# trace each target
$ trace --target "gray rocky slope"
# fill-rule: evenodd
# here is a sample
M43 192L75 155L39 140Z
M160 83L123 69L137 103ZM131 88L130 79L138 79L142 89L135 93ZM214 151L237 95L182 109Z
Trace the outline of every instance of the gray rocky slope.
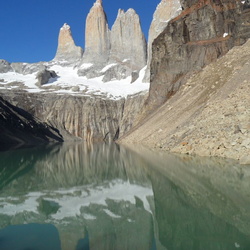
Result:
M154 147L181 153L194 154L205 156L218 156L237 159L243 164L250 164L250 100L249 96L250 80L250 39L246 44L234 48L224 56L213 63L204 68L200 73L194 74L180 90L158 109L120 141L125 144L143 144L150 147Z

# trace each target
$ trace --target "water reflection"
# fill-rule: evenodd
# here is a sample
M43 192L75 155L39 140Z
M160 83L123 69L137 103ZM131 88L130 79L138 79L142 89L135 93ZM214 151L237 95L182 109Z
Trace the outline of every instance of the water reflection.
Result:
M95 249L246 249L250 249L250 170L248 166L242 167L231 161L220 160L215 158L203 158L154 152L149 150L137 148L132 151L114 144L109 145L101 144L90 145L80 144L59 145L1 153L0 178L0 229L5 230L9 226L35 223L54 226L58 231L62 249ZM0 250L1 248L1 230L0 232Z

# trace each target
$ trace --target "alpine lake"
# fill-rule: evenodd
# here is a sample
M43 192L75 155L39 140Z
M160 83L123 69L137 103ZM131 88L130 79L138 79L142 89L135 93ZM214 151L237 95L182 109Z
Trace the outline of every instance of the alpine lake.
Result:
M90 145L79 143L64 143L11 151L0 152L0 250L84 250L88 249L105 250L118 250L123 249L136 250L213 250L250 249L250 166L243 166L234 161L226 159L173 154L136 147L131 149L115 144L107 144L103 143Z

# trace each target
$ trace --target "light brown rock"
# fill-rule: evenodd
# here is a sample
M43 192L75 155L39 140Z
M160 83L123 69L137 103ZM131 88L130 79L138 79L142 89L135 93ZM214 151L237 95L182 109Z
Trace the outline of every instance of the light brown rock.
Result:
M65 23L61 29L60 30L58 40L58 46L55 58L54 59L54 60L72 62L76 62L80 60L82 56L83 52L82 48L75 45L75 43L72 36L71 29L69 25Z
M110 49L110 31L108 27L107 18L102 5L102 0L97 0L94 4L87 16L85 30L85 51L83 57L83 62L103 62L107 61L109 55Z

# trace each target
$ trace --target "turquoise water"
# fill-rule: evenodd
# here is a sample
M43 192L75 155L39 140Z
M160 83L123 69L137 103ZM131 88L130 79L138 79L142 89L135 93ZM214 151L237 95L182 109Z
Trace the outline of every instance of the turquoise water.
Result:
M61 145L52 145L36 148L4 152L0 152L0 249L8 250L41 249L63 249L68 250L99 249L139 249L188 249L201 250L238 249L250 249L250 166L239 166L236 162L227 160L176 155L137 148L132 150L113 144L109 145L105 144L88 145L84 144L65 144Z

